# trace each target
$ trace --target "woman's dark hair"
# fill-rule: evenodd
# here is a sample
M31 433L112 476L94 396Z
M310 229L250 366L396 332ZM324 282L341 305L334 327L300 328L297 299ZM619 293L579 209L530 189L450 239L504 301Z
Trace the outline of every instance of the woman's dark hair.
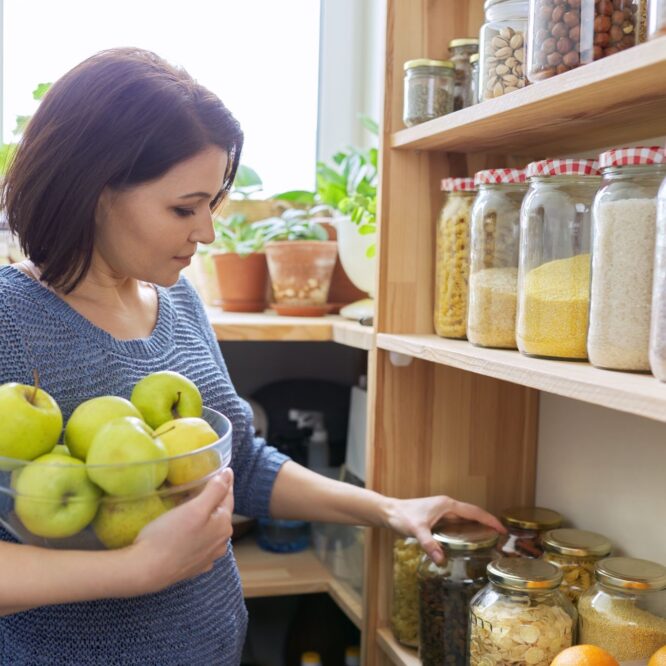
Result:
M243 141L240 125L216 95L197 83L183 70L172 66L152 52L134 48L119 48L100 52L81 63L53 84L27 126L2 186L2 203L10 228L18 237L23 251L40 269L43 281L68 293L82 280L90 267L95 231L95 213L100 195L105 187L120 189L158 178L175 165L213 144L228 152L228 164L220 194L213 203L218 205L231 188L239 162Z

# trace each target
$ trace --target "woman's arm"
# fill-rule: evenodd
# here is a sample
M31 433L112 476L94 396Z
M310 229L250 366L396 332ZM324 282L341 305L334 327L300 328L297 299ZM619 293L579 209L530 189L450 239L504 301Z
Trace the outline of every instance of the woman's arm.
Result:
M386 497L376 492L326 478L289 460L280 468L274 485L270 503L270 514L277 518L327 522L390 528L404 535L416 537L434 561L442 560L442 552L431 536L431 528L444 518L460 518L477 521L490 526L500 532L506 531L495 517L475 505L457 501L446 496L440 496L402 500Z

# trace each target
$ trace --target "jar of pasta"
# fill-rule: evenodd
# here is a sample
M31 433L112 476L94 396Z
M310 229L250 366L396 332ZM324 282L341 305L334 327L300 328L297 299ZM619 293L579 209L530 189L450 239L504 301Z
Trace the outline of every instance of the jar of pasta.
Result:
M478 172L475 176L475 183L478 191L472 211L471 242L471 253L467 334L468 340L473 344L486 347L515 348L515 332L520 222L520 211L522 200L527 189L524 171L516 169L492 169Z
M534 162L527 166L529 188L521 209L521 240L518 282L518 305L516 334L518 349L525 354L544 357L586 360L590 277L591 215L593 201L600 183L598 162L590 160L557 159Z
M559 513L550 509L539 507L515 507L504 510L500 519L507 529L507 534L502 537L498 545L499 552L505 557L526 558L540 558L543 554L542 536L545 532L560 527L563 519Z
M445 202L441 212L437 226L436 250L434 327L437 334L443 337L464 339L466 335L469 266L469 254L471 211L476 192L473 178L447 178L442 181L442 189L445 193Z
M423 551L417 539L413 538L405 539L398 539L394 542L393 555L393 582L391 616L391 625L395 638L404 645L411 647L418 647L419 594L417 574Z
M572 603L559 589L563 574L556 566L543 560L503 558L489 564L487 569L489 584L471 601L469 643L470 666L486 666L490 664L510 664L514 666L548 666L560 651L575 644L576 635L577 613Z
M594 582L594 572L596 562L608 556L611 551L611 543L603 536L592 532L575 529L556 529L547 532L543 538L544 552L544 559L559 567L563 574L561 589L575 604L578 599Z

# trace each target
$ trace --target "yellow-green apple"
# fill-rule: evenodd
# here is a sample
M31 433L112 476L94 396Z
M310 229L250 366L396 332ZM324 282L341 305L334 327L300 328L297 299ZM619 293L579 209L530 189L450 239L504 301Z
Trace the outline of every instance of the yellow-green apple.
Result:
M155 435L160 437L166 448L170 458L167 479L171 485L180 485L203 478L220 468L220 457L218 451L213 447L196 453L196 451L218 440L219 436L215 431L204 419L193 417L187 417L166 422L155 430ZM179 456L173 460L172 456Z
M138 408L146 422L153 428L157 428L167 421L183 417L201 417L203 404L201 395L196 385L190 380L178 373L171 371L159 371L146 376L137 382L133 389L131 396L131 402Z
M144 526L167 511L167 507L158 495L154 493L146 497L132 500L107 497L101 503L93 524L93 528L99 540L108 548L112 549L124 547L133 543L139 533Z
M15 511L26 528L35 535L48 538L61 538L71 536L83 530L92 520L96 514L101 493L88 477L84 463L76 458L59 454L50 453L39 457L25 467L15 481Z
M168 472L167 451L160 438L154 436L153 430L141 419L131 416L116 418L102 426L95 436L89 449L86 464L89 478L110 495L129 496L150 493L163 483Z
M63 423L61 411L55 400L46 392L36 386L31 386L12 382L0 385L0 420L2 424L0 431L0 456L24 460L32 460L51 451L59 439Z
M64 443L69 447L71 454L85 461L87 457L88 450L96 433L103 425L116 418L127 416L133 416L143 420L140 412L129 400L116 396L101 396L85 401L77 406L66 423L64 437Z

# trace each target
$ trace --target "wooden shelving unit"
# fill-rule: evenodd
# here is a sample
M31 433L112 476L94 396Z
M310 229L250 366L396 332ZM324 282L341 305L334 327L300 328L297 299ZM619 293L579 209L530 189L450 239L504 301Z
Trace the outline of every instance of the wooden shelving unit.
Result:
M420 662L416 650L405 647L397 642L389 628L383 628L378 630L377 639L380 646L386 657L390 659L392 663L398 666L419 666Z

